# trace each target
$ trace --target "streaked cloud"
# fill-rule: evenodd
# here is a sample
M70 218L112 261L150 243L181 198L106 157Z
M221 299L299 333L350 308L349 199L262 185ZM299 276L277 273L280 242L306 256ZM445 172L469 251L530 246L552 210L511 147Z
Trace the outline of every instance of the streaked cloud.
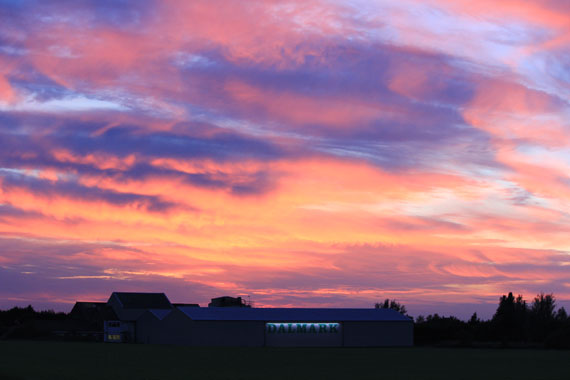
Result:
M562 304L570 302L568 284L570 207L570 80L568 55L570 20L567 1L351 1L224 1L222 7L207 1L150 1L0 2L0 291L5 307L42 300L65 310L75 299L104 299L113 290L166 291L175 301L202 302L221 294L250 295L259 306L370 306L386 297L401 299L413 313L443 311L472 314L477 305L492 305L500 294L512 291L530 296L539 291L554 292Z

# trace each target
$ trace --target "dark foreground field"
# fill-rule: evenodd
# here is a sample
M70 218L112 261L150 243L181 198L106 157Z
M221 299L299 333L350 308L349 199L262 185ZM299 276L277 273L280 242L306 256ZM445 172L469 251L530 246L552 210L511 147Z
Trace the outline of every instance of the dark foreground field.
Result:
M526 350L413 348L387 349L342 349L338 348L318 349L218 348L197 348L166 346L88 343L15 341L0 341L0 379L215 379L419 379L487 379L570 379L570 351Z

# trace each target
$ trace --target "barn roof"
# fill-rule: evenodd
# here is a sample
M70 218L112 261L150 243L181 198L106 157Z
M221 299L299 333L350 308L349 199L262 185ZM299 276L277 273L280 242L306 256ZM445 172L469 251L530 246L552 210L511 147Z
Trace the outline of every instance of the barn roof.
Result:
M77 301L69 314L71 318L95 321L111 320L118 318L112 308L107 303L103 302L85 302Z
M164 293L146 293L114 292L111 297L116 296L124 309L171 309L174 308Z
M242 321L261 321L270 322L293 321L321 322L334 321L411 321L409 318L391 309L358 309L336 308L242 308L220 307L197 308L195 307L179 307L179 309L190 318L194 320Z
M161 320L165 318L172 310L168 309L149 309L148 311L154 315L157 319Z

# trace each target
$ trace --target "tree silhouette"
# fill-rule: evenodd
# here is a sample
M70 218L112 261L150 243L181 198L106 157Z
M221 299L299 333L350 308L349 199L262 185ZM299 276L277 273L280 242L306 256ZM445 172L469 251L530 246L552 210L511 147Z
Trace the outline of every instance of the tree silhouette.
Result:
M549 333L552 329L555 318L555 298L553 294L549 294L539 293L534 299L531 308L531 314L532 336L535 341L542 341Z
M503 295L499 301L499 305L492 319L492 322L496 335L505 343L510 340L526 340L527 336L526 332L528 324L528 306L522 295L518 295L515 299L511 291L507 296Z
M394 299L390 300L389 298L385 299L383 303L376 303L374 308L379 309L381 308L386 309L392 309L397 311L402 314L406 315L407 311L406 307L402 304L401 304Z
M566 311L564 307L560 307L562 308L559 308L555 316L555 320L558 322L562 322L563 323L568 321L568 316Z
M539 293L534 299L532 306L532 312L534 316L542 320L547 321L554 319L555 313L554 315L555 303L555 298L553 294L549 294Z
M479 319L477 314L475 311L469 320L468 323L471 325L475 325L479 323L480 323L480 319Z

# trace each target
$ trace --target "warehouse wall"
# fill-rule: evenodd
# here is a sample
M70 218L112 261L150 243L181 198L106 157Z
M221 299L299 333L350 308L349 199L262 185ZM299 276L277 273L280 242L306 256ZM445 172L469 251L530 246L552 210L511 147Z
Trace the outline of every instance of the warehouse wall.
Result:
M159 331L161 327L161 322L153 313L146 311L136 322L136 328L135 326L136 333L135 335L137 343L153 343L152 340L154 339L153 334L155 331Z
M161 321L150 313L145 313L137 322L137 342L156 344L170 344L196 346L264 346L264 323L257 321L193 321L185 314L178 310L174 310Z
M337 322L319 322L302 322L270 323L276 327L281 325L281 329L276 328L271 332L266 327L265 336L265 340L266 346L283 347L327 347L342 346L343 338L342 324ZM327 327L331 325L334 325L334 330ZM305 326L299 331L297 326ZM312 324L313 328L309 328Z
M283 342L274 339L270 341L266 341L265 322L261 321L194 321L181 311L175 309L161 321L149 312L144 314L137 322L136 342L156 344L170 344L196 346L240 346L249 347L271 345L283 346L291 345L288 339ZM413 323L409 321L353 321L341 323L342 345L351 347L394 346L413 346ZM317 345L312 341L300 342L300 345ZM339 345L339 343L326 341L321 345Z
M265 323L260 321L193 321L194 335L191 345L204 346L247 346L251 347L258 346L264 346L265 327Z
M352 321L343 323L343 334L344 346L360 347L385 346L413 346L413 321Z
M166 317L160 320L151 313L147 312L137 320L137 342L143 343L160 344L169 344L190 345L192 337L192 321L183 313L175 309L170 312Z

